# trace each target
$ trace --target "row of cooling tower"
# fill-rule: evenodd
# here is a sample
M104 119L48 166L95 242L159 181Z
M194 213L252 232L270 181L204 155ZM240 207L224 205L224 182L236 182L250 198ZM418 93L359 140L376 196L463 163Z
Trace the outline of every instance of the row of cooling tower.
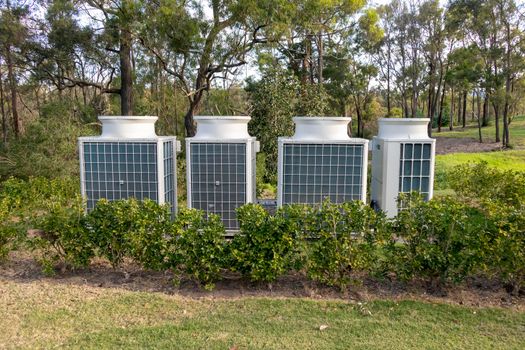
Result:
M98 117L102 124L102 136L79 138L81 189L90 211L101 197L112 200L134 197L138 199L150 198L160 203L170 203L175 212L177 204L176 155L180 150L180 143L174 136L156 136L154 125L158 117ZM294 203L317 204L328 198L333 202L340 203L355 200L367 201L369 140L348 137L348 125L351 119L339 117L295 117L295 136L278 138L278 206ZM219 214L228 230L238 230L235 209L244 204L256 201L256 154L259 150L259 142L248 133L249 116L219 117L197 116L197 135L186 139L187 206ZM397 214L399 193L417 191L427 198L432 198L435 140L427 136L428 119L380 119L379 133L371 142L372 155L371 204L392 216Z

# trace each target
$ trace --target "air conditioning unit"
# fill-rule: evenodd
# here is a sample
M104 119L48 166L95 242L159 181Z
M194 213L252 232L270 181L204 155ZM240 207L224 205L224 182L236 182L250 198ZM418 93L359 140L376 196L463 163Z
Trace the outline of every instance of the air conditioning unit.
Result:
M256 153L259 149L259 145L255 138L250 136L247 127L250 117L246 116L196 116L197 130L195 137L186 138L187 182L187 201L189 207L202 210L207 213L215 213L221 217L227 231L238 231L239 225L236 216L236 209L244 204L254 202L255 196Z
M80 137L78 140L80 163L81 193L87 202L87 211L92 210L99 199L104 198L110 200L133 198L140 200L148 198L160 204L169 203L174 213L177 204L176 181L176 154L180 149L180 142L174 137L156 136L154 125L158 118L153 116L100 116L99 119L102 124L102 135L94 137Z
M282 137L278 139L278 206L294 203L314 204L321 203L326 197L335 203L340 203L355 200L366 201L368 149L368 140L348 137L348 124L352 118L334 117L294 117L295 133L293 137Z
M404 119L392 118L384 118L379 120L379 128L378 135L372 140L372 178L371 199L374 205L386 212L388 217L394 217L398 212L398 198L400 193L409 193L413 191L418 191L428 200L432 198L433 191L435 153L435 139L429 138L427 128L430 120L426 118L408 118Z

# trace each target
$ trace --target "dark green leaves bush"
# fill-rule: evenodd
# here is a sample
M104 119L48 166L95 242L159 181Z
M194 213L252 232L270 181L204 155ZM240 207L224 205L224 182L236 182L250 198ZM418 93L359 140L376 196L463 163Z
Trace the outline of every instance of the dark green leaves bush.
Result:
M171 214L168 206L162 206L151 200L139 201L135 199L119 200L110 202L104 199L99 201L95 207L86 218L86 224L91 241L97 251L98 255L107 258L114 267L120 265L124 257L129 256L146 268L159 270L165 268L166 242L164 235L170 231L171 221Z
M435 283L441 284L447 281L459 281L477 269L487 257L483 255L488 248L486 229L488 223L482 212L466 205L453 198L437 198L427 202L423 201L421 197L415 194L403 198L403 201L408 204L408 208L400 211L394 222L394 231L397 236L398 244L391 246L393 269L399 277L404 279L419 278L426 278Z
M10 250L16 249L26 236L28 229L39 225L42 218L52 211L58 208L67 208L78 207L78 181L72 178L57 178L51 180L39 177L32 177L26 180L14 178L10 178L0 184L0 258L5 257Z
M298 239L300 228L296 217L292 216L297 208L287 207L278 209L275 215L270 215L262 206L254 204L248 204L237 209L237 215L240 225L240 232L234 237L229 250L233 270L238 271L253 281L271 282L291 269L298 250Z
M182 273L190 277L203 284L206 289L213 289L215 282L220 279L220 273L225 261L225 256L226 242L224 238L225 231L223 223L218 215L212 214L205 217L203 212L198 210L193 209L181 208L177 214L173 227L169 245L169 259L171 267L177 272Z
M311 239L307 251L307 273L313 279L332 286L337 286L343 289L351 282L350 273L356 271L367 271L378 261L380 245L387 243L386 234L386 220L383 214L375 211L361 202L357 201L336 205L326 200L314 213L311 217L311 223L307 226Z
M64 207L58 204L49 209L49 212L38 218L37 225L41 231L40 235L31 240L31 246L40 250L42 254L39 259L46 273L52 274L56 264L60 262L68 266L75 268L86 267L94 255L93 245L86 229L84 211L81 198L77 197L77 204L69 207Z
M486 250L488 272L493 272L510 286L512 293L518 293L520 289L525 287L525 206L518 208L509 207L491 203L484 204L485 215L489 218L491 224L489 233L490 235L490 244Z
M11 212L9 209L8 201L4 199L0 199L0 262L5 260L10 251L14 249L16 244L17 238L17 234L16 225L13 221L12 223Z
M491 167L485 162L479 162L477 163L469 163L455 167L448 175L448 182L458 195L461 200L479 204L488 201L499 203L499 204L518 208L525 205L525 172L519 172L510 170L504 171Z
M504 171L491 167L485 162L475 163L468 164L456 167L449 176L452 187L458 194L462 201L482 211L485 216L490 222L489 229L489 245L483 248L483 254L485 258L483 267L486 272L495 274L510 285L515 293L525 286L525 172Z

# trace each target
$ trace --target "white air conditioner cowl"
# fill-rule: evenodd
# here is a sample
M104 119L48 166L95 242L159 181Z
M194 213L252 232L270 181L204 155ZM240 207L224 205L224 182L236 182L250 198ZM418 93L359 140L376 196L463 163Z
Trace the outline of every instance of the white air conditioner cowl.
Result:
M381 118L379 121L379 127L378 138L385 139L425 139L429 139L428 134L428 124L431 120L428 118Z
M197 130L196 134L193 138L194 140L203 139L247 139L251 138L248 132L248 122L252 119L248 116L195 116L194 119L197 123Z
M155 123L158 119L158 116L99 116L99 119L102 124L102 131L101 138L126 139L135 139L156 138L157 136L155 132Z
M294 117L293 120L295 124L295 133L292 139L297 140L349 140L350 138L348 134L348 125L351 121L351 117Z

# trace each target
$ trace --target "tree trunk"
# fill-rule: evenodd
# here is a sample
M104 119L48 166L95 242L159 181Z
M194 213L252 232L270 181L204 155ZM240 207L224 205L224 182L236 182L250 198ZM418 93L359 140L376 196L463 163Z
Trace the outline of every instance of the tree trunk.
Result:
M324 50L322 34L323 34L321 30L318 35L318 84L321 86L323 83L323 68L324 64L323 60Z
M479 113L478 114L477 122L478 124L478 128L479 142L482 143L483 143L482 134L482 128L481 119Z
M5 101L3 85L3 73L1 70L1 64L0 67L0 111L2 115L2 138L4 145L6 145L8 140L8 131L7 116L5 110Z
M453 130L454 119L455 105L454 87L452 87L451 90L451 104L449 122L449 130Z
M390 41L388 41L388 45L387 49L388 51L387 56L388 54L387 63L387 116L390 117L391 115L391 111L390 88L390 64L391 60L390 45Z
M482 123L481 104L481 90L478 90L476 95L477 105L477 115L478 127L479 139L480 143L483 143L482 134Z
M489 114L489 99L487 94L485 94L483 105L483 114L482 123L482 127L484 127L488 126Z
M131 47L132 42L131 31L122 28L120 38L120 46L119 53L120 59L121 81L120 95L121 103L121 115L126 116L133 115L133 106L132 85L133 83L132 76Z
M478 119L482 118L481 107L481 95L480 90L477 90L476 94L477 116Z
M503 147L509 147L510 143L509 125L508 121L509 107L509 100L511 91L511 73L510 68L511 62L511 39L510 26L508 22L506 22L506 56L506 64L505 62L506 70L505 98L504 100L503 123Z
M499 112L499 107L497 104L493 103L494 114L495 122L495 142L499 142L501 141L500 137Z
M174 114L173 112L175 122L174 127L175 132L175 136L179 136L178 123L178 98L177 93L178 89L177 85L177 81L178 80L174 79L173 86L174 106Z
M473 122L475 119L475 110L476 94L474 88L472 91L472 95L471 112L471 121Z
M354 101L356 110L357 118L357 137L362 137L362 133L363 127L362 123L363 123L362 119L362 115L360 106L360 102L358 98L354 96Z
M457 120L457 121L458 126L461 122L462 110L462 95L459 90L458 93L458 101Z
M302 60L303 72L302 76L301 77L301 81L302 85L306 85L308 81L308 78L310 70L310 54L311 56L310 50L310 46L308 42L309 40L307 35L304 40L304 47L305 53Z
M186 131L186 135L187 137L191 137L195 136L196 132L196 127L194 123L194 119L193 118L195 113L197 113L199 108L200 102L200 100L198 104L192 101L190 104L189 108L184 118L184 123Z
M430 118L432 123L432 105L433 101L434 87L433 78L434 70L432 62L429 65L429 77L430 81L429 82L428 93L428 97L427 102L428 104L427 109L428 107L427 114L427 118Z
M462 118L462 125L463 129L466 128L466 115L467 103L467 99L468 95L466 90L465 89L463 96L463 101Z
M20 133L20 123L18 110L17 89L17 84L16 79L14 73L14 64L12 60L12 56L11 54L10 47L7 47L6 56L6 60L8 71L8 77L11 96L11 109L13 121L13 126L15 138L18 138Z
M440 103L438 119L438 132L441 132L442 122L443 112L444 100L446 93L446 85L444 84L440 99Z

